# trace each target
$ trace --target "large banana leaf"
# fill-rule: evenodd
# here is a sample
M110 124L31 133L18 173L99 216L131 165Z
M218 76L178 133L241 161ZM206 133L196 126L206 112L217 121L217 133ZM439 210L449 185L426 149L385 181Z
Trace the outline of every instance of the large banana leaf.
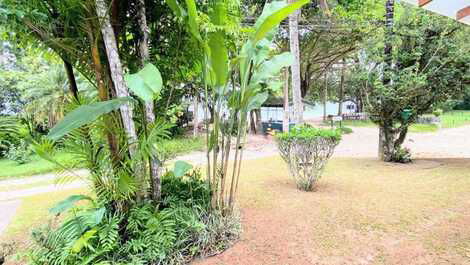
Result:
M265 16L260 17L259 25L253 39L253 43L254 45L259 41L266 37L269 32L273 29L278 26L280 22L286 18L292 13L299 9L304 5L310 2L310 0L299 0L284 7L278 2L273 2L266 7L267 12ZM272 12L272 11L277 9L277 11Z
M177 0L166 0L166 2L170 8L175 14L178 17L182 18L186 16L187 14L183 7L179 4Z
M219 87L225 85L227 80L228 72L229 61L228 56L228 51L225 45L225 40L224 33L220 31L209 33L209 46L211 51L210 55L210 59L213 72L215 75L215 86Z
M200 42L202 43L203 41L199 31L198 16L195 0L186 0L188 19L188 24L190 33Z
M214 74L214 85L217 87L221 87L225 85L227 80L229 63L228 54L228 50L226 46L226 38L224 33L222 30L218 30L209 34L209 40L208 44L210 49L210 61L212 70ZM227 22L227 4L223 1L216 1L212 3L212 10L210 14L210 18L212 23L217 26L224 26Z
M49 210L49 212L55 215L60 214L66 211L75 206L77 202L84 200L92 201L92 198L88 196L84 195L73 195L71 196L70 196L64 200L57 203L54 207Z
M160 72L157 67L150 63L145 65L145 67L138 72L133 74L126 75L125 79L128 86L131 91L140 98L146 102L149 102L159 97L163 84L162 77Z
M130 98L126 97L100 102L98 102L86 105L82 105L69 113L57 124L52 128L47 137L47 138L55 141L59 139L73 130L79 128L84 125L88 124L94 121L102 115L110 112L117 109L124 104L129 103Z
M253 96L250 98L249 98L246 110L247 113L255 109L259 109L262 105L267 99L269 95L268 92L264 92L262 93L258 93Z
M257 84L261 82L265 82L270 79L278 75L282 68L289 66L294 62L294 58L290 52L285 52L274 56L269 60L263 62L257 71L255 71L250 82L252 84Z

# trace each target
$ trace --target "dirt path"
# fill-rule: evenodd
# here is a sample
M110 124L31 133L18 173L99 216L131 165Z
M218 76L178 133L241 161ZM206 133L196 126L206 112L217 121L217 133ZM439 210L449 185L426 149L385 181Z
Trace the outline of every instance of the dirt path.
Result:
M418 160L409 165L383 163L373 158L336 158L331 161L315 193L298 191L293 182L287 175L287 168L278 157L245 162L240 185L239 203L241 211L243 232L239 241L220 255L196 261L194 265L249 265L253 264L274 265L387 265L470 264L470 182L469 159L440 159Z
M0 201L0 211L1 215L0 222L0 236L7 227L9 223L14 216L18 207L20 206L21 202L22 201L16 200L14 201Z

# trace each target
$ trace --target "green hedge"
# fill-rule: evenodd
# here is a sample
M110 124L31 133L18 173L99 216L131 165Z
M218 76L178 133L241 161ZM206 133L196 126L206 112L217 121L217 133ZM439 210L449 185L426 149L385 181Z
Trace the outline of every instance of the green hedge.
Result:
M276 137L277 139L282 141L289 140L300 140L298 139L306 140L318 138L328 138L332 140L339 141L341 140L342 133L340 129L326 129L316 128L306 125L298 126L293 128L288 132L277 134Z

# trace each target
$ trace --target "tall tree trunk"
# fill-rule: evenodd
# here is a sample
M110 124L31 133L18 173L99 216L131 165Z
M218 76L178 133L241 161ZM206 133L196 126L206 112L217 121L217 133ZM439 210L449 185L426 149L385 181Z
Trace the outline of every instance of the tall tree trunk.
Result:
M289 130L289 122L290 124L289 115L289 69L287 68L285 68L285 74L284 93L284 103L283 128L283 132L288 132Z
M393 160L393 156L395 152L395 144L396 134L395 129L394 129L392 124L385 122L379 126L379 158L384 161L386 162L390 162Z
M300 51L299 40L298 23L300 12L300 10L298 10L289 15L289 30L290 50L294 57L294 61L291 67L292 77L293 104L294 110L294 122L297 124L301 124L303 121L303 109L301 88L300 63ZM287 0L291 3L295 2L295 0Z
M255 121L256 133L258 134L262 134L262 126L261 113L261 109L259 108L254 110L255 116Z
M196 137L198 136L199 120L199 96L195 95L193 100L194 100L193 120L193 136Z
M342 114L342 109L344 97L344 74L345 62L343 58L342 63L341 71L340 84L339 99L338 112L338 116L341 116Z
M252 134L256 134L257 132L255 116L255 114L254 110L251 110L249 114L249 119L250 133Z
M111 74L111 78L115 88L117 97L129 97L129 92L124 80L123 70L119 56L118 50L113 28L112 28L108 12L108 8L105 0L96 0L96 11L101 23L101 31L108 59ZM124 128L128 138L129 144L129 152L131 156L134 156L136 149L135 144L137 141L137 136L133 119L133 114L131 105L127 103L121 106L120 109L121 116Z
M327 109L326 107L328 95L328 73L329 72L325 71L325 77L324 75L325 80L324 84L323 99L323 121L326 121L327 119Z
M138 16L141 38L139 42L139 51L141 59L141 64L143 68L148 61L150 60L150 55L148 43L149 37L149 29L147 23L146 15L145 0L138 0ZM152 199L156 201L160 200L161 196L161 167L159 162L156 157L151 157L149 160L149 164L150 174L152 186ZM145 102L145 107L146 121L150 124L155 122L154 105L153 101Z
M62 58L64 65L65 70L67 75L69 85L69 89L73 97L77 100L79 99L77 83L76 82L75 76L73 70L73 66L68 61L63 58Z
M97 82L98 92L98 96L101 101L105 101L109 99L108 87L106 86L105 79L103 75L103 65L102 67L100 52L98 39L94 35L95 30L93 25L89 20L87 23L88 28L87 31L89 39L90 45L90 50L95 76ZM106 134L111 154L111 158L114 169L120 166L120 158L119 143L116 135L112 134L110 130L106 130ZM105 118L105 123L107 128L115 128L111 117L107 116Z
M384 44L384 59L385 65L383 71L383 83L386 87L391 84L392 60L393 43L393 39L394 31L393 33L394 15L394 0L386 0L385 7L386 11L385 18L385 28L386 28ZM379 159L386 161L391 161L392 154L390 148L393 145L394 137L391 137L393 128L386 121L382 121L382 124L379 129ZM384 101L382 104L386 104Z

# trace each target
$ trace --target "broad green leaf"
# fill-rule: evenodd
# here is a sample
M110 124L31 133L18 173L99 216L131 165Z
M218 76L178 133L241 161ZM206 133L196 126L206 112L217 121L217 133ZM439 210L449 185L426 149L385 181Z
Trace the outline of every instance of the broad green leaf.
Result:
M52 128L47 137L49 139L53 140L57 140L69 133L73 130L81 127L82 126L93 122L102 115L110 112L117 109L124 104L129 103L130 99L131 98L125 97L111 100L93 103L87 105L83 105L75 109L69 113L57 124Z
M264 5L262 13L258 18L255 23L254 28L255 32L256 32L267 18L274 13L279 10L286 6L287 6L287 1L272 1L274 2L267 3ZM266 34L265 38L271 40L274 38L275 33L275 29L276 29L278 25L276 25Z
M290 52L284 52L284 53L273 56L270 60L263 62L257 71L255 71L251 80L250 83L254 84L258 84L260 82L264 82L278 75L282 68L289 66L294 62L294 58Z
M182 18L185 16L186 16L186 12L183 7L179 4L177 0L166 0L167 5L169 6L171 10L175 13L176 16Z
M266 37L266 36L274 27L278 26L280 22L290 15L292 13L299 9L304 5L310 2L310 0L299 0L282 8L276 11L270 15L265 18L262 23L260 23L259 27L255 33L253 41L255 44L262 39Z
M184 176L187 172L193 168L194 167L190 164L184 161L180 161L182 160L178 161L177 161L174 166L173 172L176 177L180 177Z
M134 74L126 75L125 79L128 86L131 91L140 98L146 102L152 101L153 100L160 96L160 93L163 83L160 71L152 64L150 63L145 65L145 67L138 72Z
M199 25L197 20L198 18L197 10L195 0L184 0L186 1L188 16L188 23L190 32L198 41L202 43L203 42L199 31Z
M71 196L70 196L66 199L57 203L54 207L49 210L50 213L55 214L60 214L75 206L76 203L83 200L87 200L92 201L92 198L88 196L84 195L73 195Z
M100 224L106 212L106 208L105 207L101 207L101 208L96 209L87 213L88 224L91 226L94 226Z
M226 24L228 20L227 15L227 3L224 1L213 1L212 3L211 1L212 7L212 11L210 15L211 22L215 25L221 26Z
M76 240L72 247L72 252L77 253L78 253L86 246L88 242L97 232L97 230L95 229L91 229L83 234L80 238Z
M212 69L215 75L215 86L223 86L226 84L228 73L229 60L228 57L228 51L225 45L224 33L220 31L209 33L209 46L211 51L210 58Z
M258 93L249 99L249 102L247 107L246 112L250 112L250 111L255 109L259 109L262 105L267 99L269 95L268 92L264 92L262 93Z
M128 196L136 191L136 187L137 187L135 179L125 173L123 173L119 175L118 184L117 188L118 188L119 193L125 196Z

